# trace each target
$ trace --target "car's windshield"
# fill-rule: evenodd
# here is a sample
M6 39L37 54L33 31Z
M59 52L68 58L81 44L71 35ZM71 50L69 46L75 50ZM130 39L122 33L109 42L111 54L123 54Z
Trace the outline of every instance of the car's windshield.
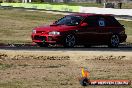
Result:
M81 20L82 22L83 17L82 16L78 16L68 15L70 16L66 16L57 21L55 24L60 25L66 25L71 26L75 26L79 24L80 24Z

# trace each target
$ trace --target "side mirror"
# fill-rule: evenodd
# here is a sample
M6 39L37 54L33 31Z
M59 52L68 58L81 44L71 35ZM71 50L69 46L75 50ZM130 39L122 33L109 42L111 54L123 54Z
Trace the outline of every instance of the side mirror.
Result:
M88 23L83 23L79 26L84 27L88 26Z

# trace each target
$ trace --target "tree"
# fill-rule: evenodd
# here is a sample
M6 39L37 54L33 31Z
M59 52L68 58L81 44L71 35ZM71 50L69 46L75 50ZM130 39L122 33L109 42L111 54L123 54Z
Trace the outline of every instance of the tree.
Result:
M96 0L96 3L101 4L102 2L102 0Z
M71 0L64 0L64 3L67 3Z

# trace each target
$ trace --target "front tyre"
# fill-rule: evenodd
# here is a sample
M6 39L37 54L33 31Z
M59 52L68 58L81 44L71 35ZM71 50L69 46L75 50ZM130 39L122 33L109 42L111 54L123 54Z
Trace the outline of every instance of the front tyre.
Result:
M109 43L108 46L112 48L117 48L119 45L120 41L119 40L119 36L117 35L112 35Z
M74 47L76 43L76 39L74 35L72 34L67 35L64 39L64 44L63 42L64 47L68 47L69 48Z

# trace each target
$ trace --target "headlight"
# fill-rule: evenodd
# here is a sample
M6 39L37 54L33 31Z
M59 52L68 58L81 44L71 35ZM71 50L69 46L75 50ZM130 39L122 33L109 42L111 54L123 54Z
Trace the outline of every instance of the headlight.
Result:
M32 33L36 34L36 30L32 30Z
M49 35L60 35L60 32L54 31L50 32L49 31Z

